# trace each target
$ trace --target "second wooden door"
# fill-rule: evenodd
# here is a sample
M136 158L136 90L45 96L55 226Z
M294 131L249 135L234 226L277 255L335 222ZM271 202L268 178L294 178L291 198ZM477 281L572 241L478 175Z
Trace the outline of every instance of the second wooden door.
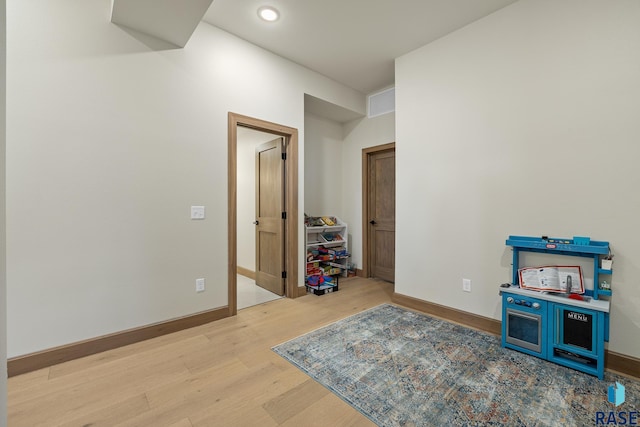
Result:
M368 159L368 202L369 268L371 276L392 282L395 280L395 148L388 150L370 153Z

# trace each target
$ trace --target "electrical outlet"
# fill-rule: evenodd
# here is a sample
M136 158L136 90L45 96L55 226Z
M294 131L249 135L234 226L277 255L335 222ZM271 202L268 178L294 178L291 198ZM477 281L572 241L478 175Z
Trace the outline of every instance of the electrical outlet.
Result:
M203 278L199 278L201 279L196 279L196 292L204 292L205 290L205 279Z
M469 279L463 279L463 291L467 292L471 292L471 280Z

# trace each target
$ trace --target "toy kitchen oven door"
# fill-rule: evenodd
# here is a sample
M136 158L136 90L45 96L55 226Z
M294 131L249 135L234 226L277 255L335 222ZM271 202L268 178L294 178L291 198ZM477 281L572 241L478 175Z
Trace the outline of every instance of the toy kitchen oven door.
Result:
M603 319L598 318L603 315L596 311L558 304L550 304L550 312L553 318L553 327L549 335L550 346L548 359L572 367L576 365L596 369L599 357L603 351L598 344L597 333L603 334Z
M547 340L545 335L547 332L548 312L547 301L532 298L515 294L503 293L502 313L502 346L523 352L537 357L546 358L547 344Z

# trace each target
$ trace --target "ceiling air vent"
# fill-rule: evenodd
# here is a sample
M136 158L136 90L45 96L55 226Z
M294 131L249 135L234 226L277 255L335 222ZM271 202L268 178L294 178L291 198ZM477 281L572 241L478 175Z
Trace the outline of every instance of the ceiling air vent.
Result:
M382 91L368 96L368 117L370 118L385 114L390 113L395 111L395 88L393 87Z

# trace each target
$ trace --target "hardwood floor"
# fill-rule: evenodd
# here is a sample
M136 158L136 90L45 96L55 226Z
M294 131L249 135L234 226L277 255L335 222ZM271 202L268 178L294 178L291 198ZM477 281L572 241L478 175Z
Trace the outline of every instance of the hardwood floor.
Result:
M308 295L294 300L282 299L241 310L237 316L10 378L8 382L8 421L10 426L162 426L185 427L216 426L374 426L368 419L292 365L271 351L273 346L340 319L392 300L393 284L359 277L340 281L340 291L322 296Z

